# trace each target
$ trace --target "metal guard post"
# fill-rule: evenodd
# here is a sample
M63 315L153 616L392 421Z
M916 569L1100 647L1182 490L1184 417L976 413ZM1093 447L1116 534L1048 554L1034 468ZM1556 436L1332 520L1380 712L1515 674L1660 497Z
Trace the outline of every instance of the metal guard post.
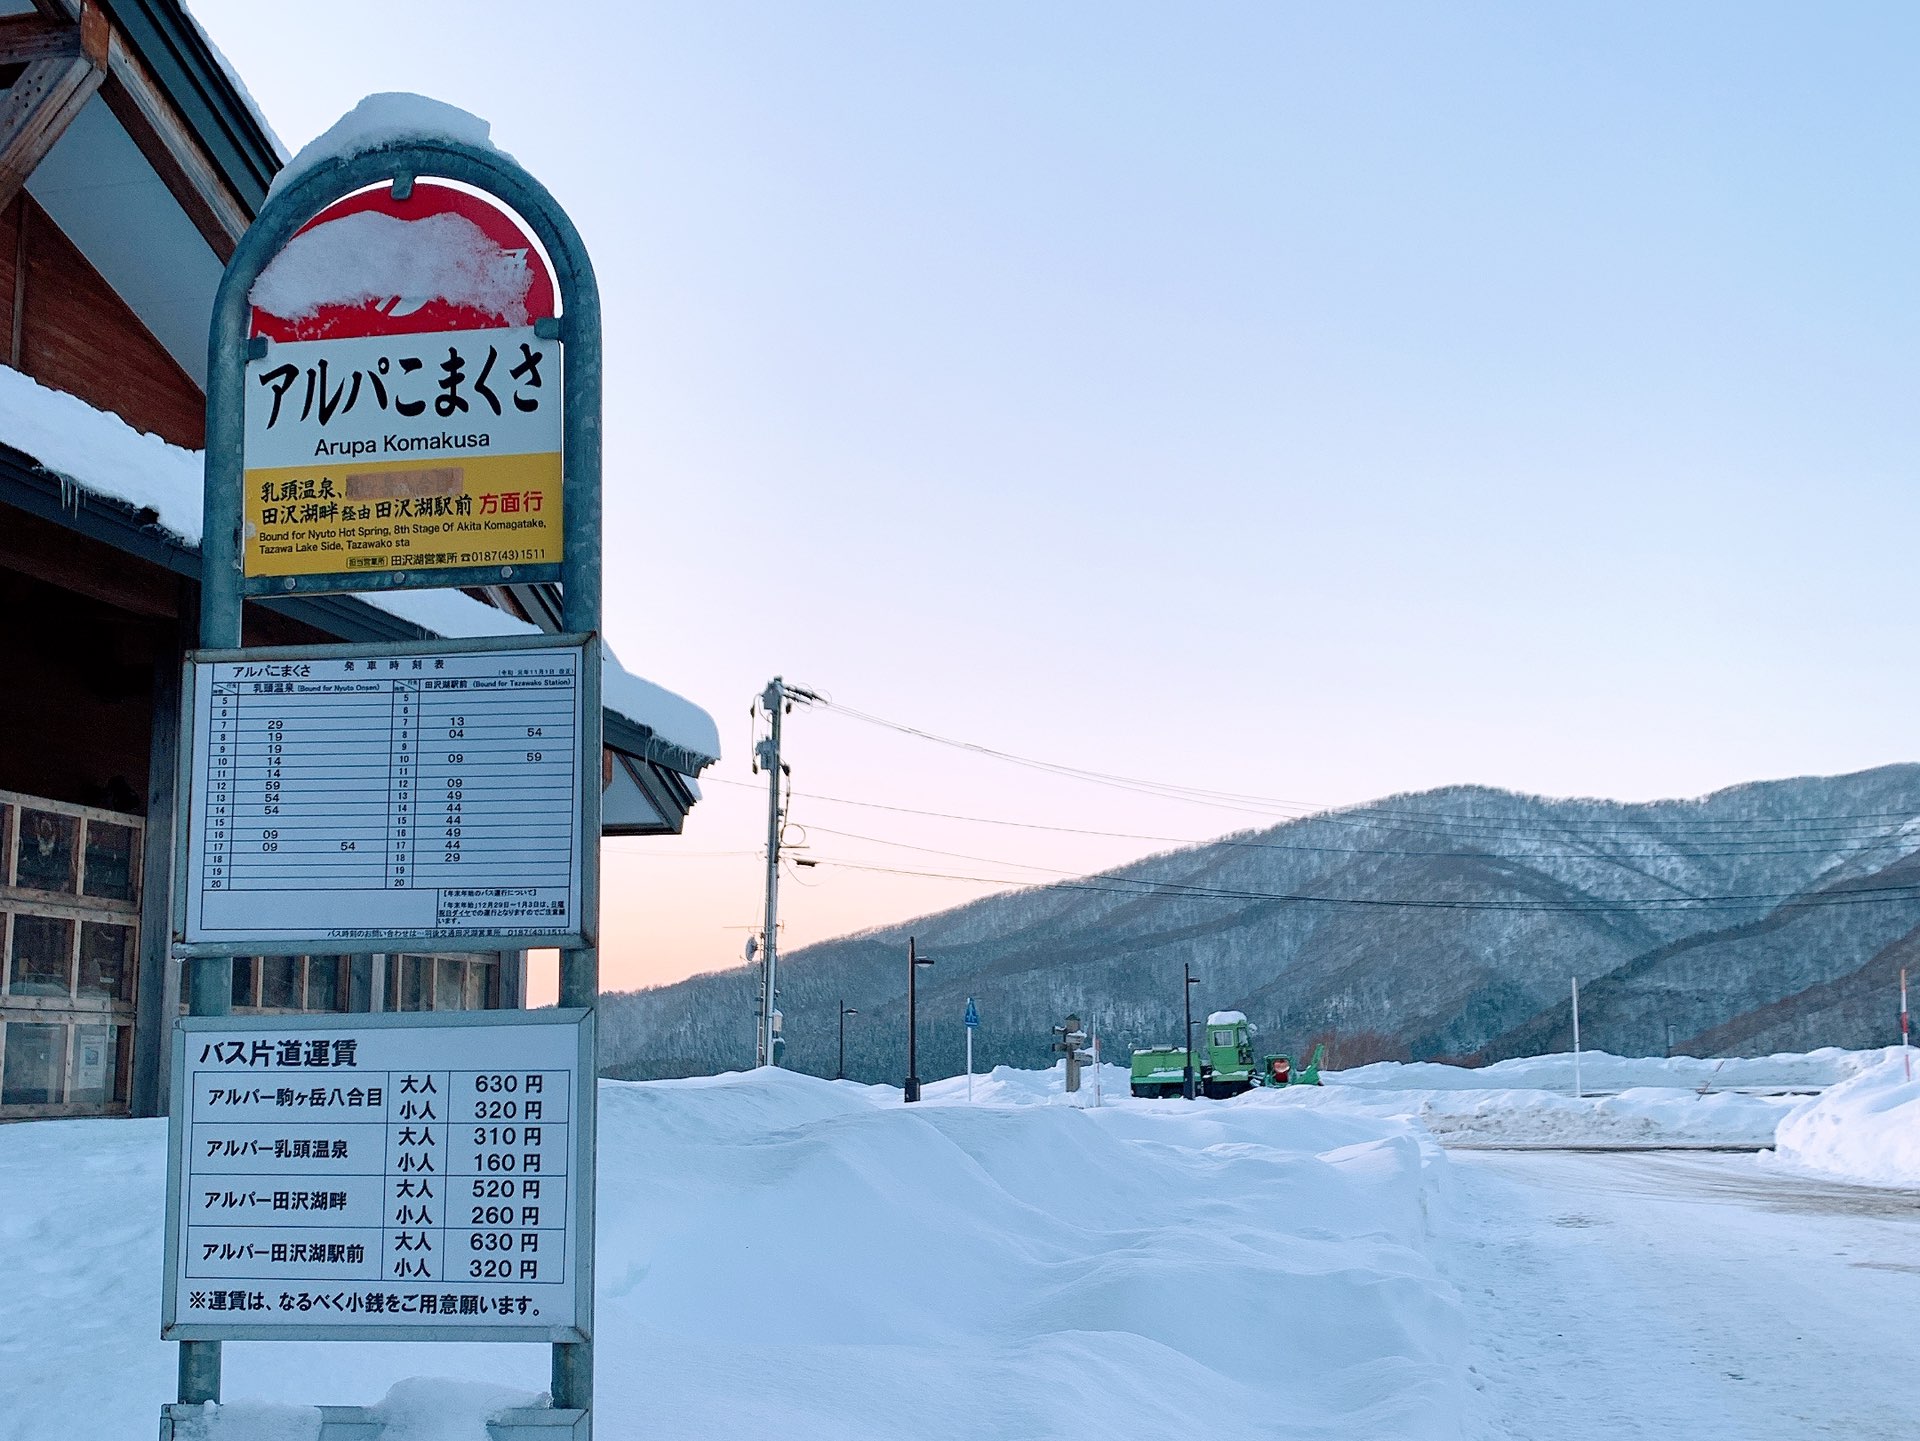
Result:
M234 251L217 290L209 344L200 647L237 650L242 644L245 587L241 559L245 384L253 283L301 227L337 199L403 177L448 179L481 190L510 209L533 230L553 264L561 306L560 333L563 349L563 630L591 634L585 715L589 755L600 755L604 737L598 638L602 625L601 482L602 410L601 308L594 269L575 227L545 187L506 156L443 138L389 144L322 162L269 199ZM582 910L591 947L561 954L559 1004L593 1009L597 994L600 790L583 787ZM552 1404L591 1412L592 1346L590 1325L584 1342L554 1344ZM220 1342L181 1342L179 1400L194 1403L220 1399ZM231 956L191 960L190 1013L226 1014L231 1004ZM593 1229L589 1223L579 1247L591 1321ZM597 1131L597 1087L589 1084L582 1123ZM592 1194L595 1167L581 1178Z

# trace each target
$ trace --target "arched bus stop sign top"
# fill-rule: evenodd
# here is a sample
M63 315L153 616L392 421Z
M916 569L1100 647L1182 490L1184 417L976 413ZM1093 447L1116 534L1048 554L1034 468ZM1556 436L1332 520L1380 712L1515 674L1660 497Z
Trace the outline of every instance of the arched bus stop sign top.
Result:
M476 585L559 580L565 588L563 628L577 633L597 629L600 600L600 491L601 363L599 298L593 270L576 230L545 188L505 156L449 140L422 140L322 161L270 199L229 262L216 298L209 361L202 644L237 645L240 596ZM527 224L552 261L562 314L531 318L535 332L562 345L562 558L446 565L432 559L454 547L421 540L427 563L356 570L343 550L339 568L284 574L247 546L244 475L257 467L247 453L248 407L272 410L273 387L258 382L273 347L251 336L254 284L302 228L330 205L370 186L390 184L401 199L425 176L457 181L493 196ZM363 379L335 364L331 376L296 375L281 392L276 427L293 425L297 407L306 415L307 469L316 469L310 443L329 401L397 422L403 384L417 386L409 406L423 406L428 430L448 430L451 441L524 418L514 402L546 398L530 390L514 395L513 355L498 357L485 397L473 390L486 362L479 356L461 357L462 410L440 406L446 374L441 360L394 355L384 374L369 365ZM442 448L399 451L420 473L441 469ZM345 504L351 497L288 496L294 505ZM359 501L444 501L450 496L402 494ZM382 448L368 459L368 470L393 464L396 453ZM446 516L447 506L435 505L435 519L503 521L505 517ZM402 376L397 361L422 359L418 373ZM329 469L344 469L355 457L327 458ZM506 550L517 532L499 530Z
M230 656L241 650L243 602L252 597L558 581L563 588L562 639L582 647L579 752L597 777L602 731L598 639L602 623L601 468L602 366L599 299L592 265L571 222L544 187L499 151L424 134L324 159L272 194L230 259L216 296L209 350L200 648ZM532 232L551 262L559 314L525 316L533 350L559 353L558 385L520 353L511 332L483 333L476 351L445 331L284 344L254 334L256 282L304 228L345 198L378 186L405 203L418 181L452 181L494 198ZM581 1040L566 1192L578 1202L569 1249L585 1299L553 1352L552 1409L490 1420L496 1438L591 1435L595 1054L592 1019L597 983L599 786L576 784L581 924L577 947L561 951L559 1007L572 1015ZM178 1404L163 1411L162 1437L220 1393L220 1340L181 1340ZM517 443L550 465L550 431L538 431L539 411L559 392L559 534L551 534L549 491L535 477L491 490L471 478L489 464L521 478L538 468L505 466ZM254 953L237 943L226 956L184 946L190 1017L224 1017L230 1012L233 956ZM398 435L397 453L325 447L324 419L347 411L349 395L367 418L390 422ZM378 1421L352 1407L326 1407L323 1437L377 1436ZM455 1027L486 1024L483 1013L439 1017L373 1017L395 1034L405 1025L439 1025L448 1045L459 1045ZM418 1339L481 1339L469 1328L409 1328ZM527 533L537 537L538 555L488 556ZM437 445L401 422L449 420ZM479 638L473 649L529 644L525 639ZM302 346L346 346L292 364ZM176 840L175 889L181 889L184 826ZM195 1097L174 1095L175 1127ZM279 1017L289 1033L317 1017ZM185 1028L175 1036L177 1072ZM380 339L401 347L377 355Z

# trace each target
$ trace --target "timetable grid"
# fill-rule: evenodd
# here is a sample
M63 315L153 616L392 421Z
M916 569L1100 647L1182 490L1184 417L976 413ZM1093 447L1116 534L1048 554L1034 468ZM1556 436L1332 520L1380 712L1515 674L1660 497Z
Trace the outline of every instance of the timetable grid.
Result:
M317 657L311 661L205 663L198 680L205 722L196 757L204 799L189 848L193 927L208 941L225 933L276 934L289 925L323 934L469 934L481 927L563 935L575 930L579 878L580 650L568 649L379 658Z

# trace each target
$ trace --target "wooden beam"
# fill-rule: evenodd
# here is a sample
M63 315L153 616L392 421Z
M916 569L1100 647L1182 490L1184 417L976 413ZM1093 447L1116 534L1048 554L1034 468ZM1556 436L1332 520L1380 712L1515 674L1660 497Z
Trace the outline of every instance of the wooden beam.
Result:
M62 60L40 60L28 65L20 78L0 102L0 207L11 202L90 96L98 89L104 75L85 56Z
M206 242L224 264L252 219L250 210L230 188L175 105L95 0L34 0L39 14L0 21L0 67L8 63L5 48L8 33L15 34L22 53L13 63L35 59L24 52L34 45L56 43L36 36L60 37L61 55L85 54L104 72L104 81L96 81L104 101Z
M78 25L68 27L75 40L71 53L32 60L0 101L0 208L11 202L87 101L102 84L111 32L103 12L89 0L81 6Z
M174 105L117 29L108 48L102 98L204 239L223 263L230 258L251 220L251 212L231 190Z
M79 27L71 23L53 21L37 15L20 15L0 18L0 66L29 64L40 60L72 58L81 54L81 37Z

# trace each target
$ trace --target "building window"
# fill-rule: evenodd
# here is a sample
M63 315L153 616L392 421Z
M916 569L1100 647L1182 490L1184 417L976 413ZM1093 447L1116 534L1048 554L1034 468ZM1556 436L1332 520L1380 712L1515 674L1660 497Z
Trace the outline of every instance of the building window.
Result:
M69 1104L103 1105L115 1098L113 1094L119 1071L117 1056L121 1028L108 1025L77 1025L72 1030L67 1100Z
M82 893L88 897L129 902L133 900L136 887L134 870L137 858L134 829L98 820L89 820L86 829Z
M394 954L388 961L388 1010L400 1011L485 1009L495 1003L498 957L490 955L411 956Z
M19 837L16 856L14 883L22 888L60 894L74 894L76 867L75 848L80 822L75 816L40 809L22 808L19 813Z
M102 1112L124 1104L128 1095L139 958L139 871L144 832L142 818L0 791L0 1121L26 1107L28 1114Z
M16 913L12 918L8 986L9 996L52 996L66 998L72 995L72 951L74 924L72 920Z
M349 964L348 958L343 956L310 956L307 961L306 1009L310 1011L338 1011L344 1009L347 993L344 974Z
M81 925L80 967L78 996L132 1003L131 982L134 966L133 944L135 931L132 926L101 922L83 921Z
M303 1005L302 961L300 957L271 956L258 958L261 977L259 1007L268 1010L299 1010Z
M18 1106L59 1104L67 1027L10 1021L4 1026L4 1055L0 1057L0 1105Z

